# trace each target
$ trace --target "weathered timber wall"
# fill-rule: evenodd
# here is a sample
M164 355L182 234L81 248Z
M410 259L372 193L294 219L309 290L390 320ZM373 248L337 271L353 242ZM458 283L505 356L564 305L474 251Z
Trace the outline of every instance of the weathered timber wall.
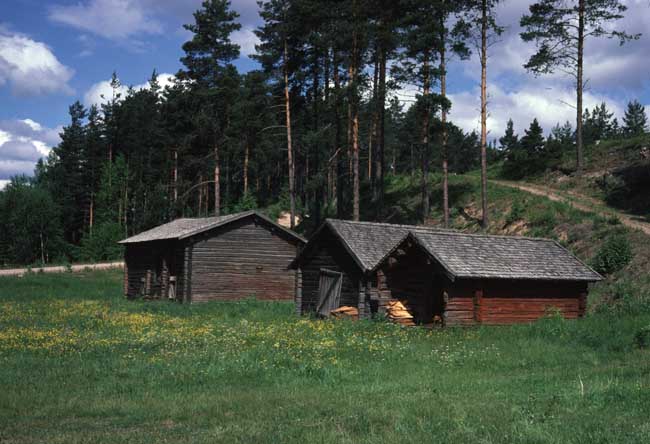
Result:
M270 300L294 300L295 282L294 271L287 268L297 253L296 242L288 239L286 234L253 218L247 218L210 231L191 239L191 267L189 284L192 302L200 302L212 300L234 300L249 297Z
M535 321L546 314L551 310L557 310L564 318L573 319L583 316L585 307L581 303L581 295L587 293L587 285L583 283L565 282L513 281L483 281L482 285L483 291L480 307L480 316L482 324L509 324Z
M320 270L323 268L343 274L341 293L341 305L358 306L359 302L359 286L362 279L362 275L357 265L337 239L328 231L323 230L318 236L312 250L303 259L300 266L302 271L301 281L302 285L301 314L315 311L317 307L319 292Z

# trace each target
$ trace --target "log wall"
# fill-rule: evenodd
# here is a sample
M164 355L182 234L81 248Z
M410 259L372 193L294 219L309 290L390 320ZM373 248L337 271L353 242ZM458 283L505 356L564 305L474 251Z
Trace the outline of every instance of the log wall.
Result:
M191 302L201 302L213 300L233 300L250 297L267 300L293 300L295 293L295 271L288 269L297 252L297 241L288 237L285 233L253 218L246 218L192 238L186 249L186 259L190 268L187 274L189 281L184 283L186 291L190 296Z
M535 321L551 311L555 310L567 319L574 319L584 315L586 306L583 302L587 292L587 285L583 283L566 282L509 281L482 281L483 295L480 306L480 314L481 322L485 324L509 324Z

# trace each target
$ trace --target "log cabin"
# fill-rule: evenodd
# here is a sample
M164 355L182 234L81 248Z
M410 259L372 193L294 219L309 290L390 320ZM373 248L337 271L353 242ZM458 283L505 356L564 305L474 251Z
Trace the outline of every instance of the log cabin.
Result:
M399 300L407 307L415 323L428 325L439 319L443 325L505 324L533 321L552 311L570 319L584 316L589 284L603 278L554 240L522 237L470 234L438 228L328 219L322 224L292 264L296 271L296 309L299 314L314 313L325 317L335 308L343 306L357 307L361 318L384 315L391 301Z
M294 299L295 272L288 267L306 241L299 235L254 210L218 217L178 219L121 241L125 248L124 294L131 299L136 297L174 299L180 302L201 302L213 300L235 300L248 297L269 300Z

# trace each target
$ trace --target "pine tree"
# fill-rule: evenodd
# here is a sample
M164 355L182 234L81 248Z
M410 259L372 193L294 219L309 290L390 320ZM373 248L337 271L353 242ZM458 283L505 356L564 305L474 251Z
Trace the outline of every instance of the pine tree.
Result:
M489 223L487 188L487 71L488 50L504 30L497 23L494 11L500 0L468 0L465 5L466 9L463 21L470 31L475 45L479 53L481 68L481 127L480 142L481 164L481 185L482 219L481 224L483 229L488 229Z
M220 215L221 205L221 151L229 121L229 113L236 96L239 82L237 70L232 63L239 55L239 46L231 41L231 34L242 27L236 21L238 14L230 9L230 0L204 0L200 9L194 13L194 23L185 25L184 28L193 34L192 39L183 45L184 56L180 59L185 68L178 73L179 80L192 80L192 87L201 103L198 118L204 128L202 135L211 147L211 155L214 165L213 173L214 199L214 215Z
M624 124L623 131L626 136L637 136L645 133L648 129L647 125L648 121L644 106L636 100L635 100L628 103L624 118L623 117Z
M585 83L584 76L584 50L586 40L592 37L618 38L621 44L632 39L638 39L640 35L632 35L612 29L610 23L623 17L623 12L628 8L617 0L541 0L529 6L530 14L522 17L520 23L525 30L520 34L522 39L527 42L534 41L537 45L537 52L532 55L524 67L537 75L551 73L558 69L571 75L575 78L577 119L576 138L576 166L579 173L583 167L583 92Z

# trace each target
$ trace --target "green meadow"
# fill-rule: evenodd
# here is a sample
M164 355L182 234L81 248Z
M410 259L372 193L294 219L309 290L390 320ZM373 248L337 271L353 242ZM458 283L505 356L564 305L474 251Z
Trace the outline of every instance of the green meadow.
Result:
M114 271L55 275L29 274L22 278L0 278L0 442L5 443L394 443L398 442L493 443L647 443L650 431L650 314L599 311L577 321L566 321L551 315L531 325L433 330L397 327L382 321L325 321L296 317L291 303L268 303L251 300L190 306L164 302L126 301L121 295L121 273Z

